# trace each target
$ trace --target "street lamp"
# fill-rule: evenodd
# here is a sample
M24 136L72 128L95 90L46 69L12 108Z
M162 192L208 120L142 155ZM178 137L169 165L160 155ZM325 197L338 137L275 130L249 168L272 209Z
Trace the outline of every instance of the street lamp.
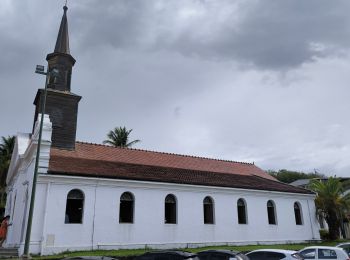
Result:
M46 76L45 86L44 91L43 97L41 101L41 117L39 131L39 135L37 145L35 164L33 179L31 196L29 212L27 225L25 242L23 255L29 258L29 248L31 232L34 206L36 188L38 171L39 164L40 150L42 135L44 117L46 104L47 91L47 87L50 76L57 77L59 73L58 69L54 69L49 72L49 67L45 73L45 67L42 65L37 65L36 68L35 73L41 74Z
M36 65L36 68L35 73L42 74L46 75L46 72L43 70L45 70L45 66L41 65Z

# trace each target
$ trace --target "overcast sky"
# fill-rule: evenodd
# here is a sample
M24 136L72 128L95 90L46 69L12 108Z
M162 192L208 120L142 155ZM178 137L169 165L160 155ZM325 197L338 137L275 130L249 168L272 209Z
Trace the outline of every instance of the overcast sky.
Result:
M116 126L125 126L133 129L131 138L143 140L135 148L249 162L253 162L263 169L285 169L310 172L316 170L327 175L350 176L350 14L350 1L308 0L130 0L72 0L67 4L71 54L76 60L72 78L72 92L83 96L79 106L77 140L98 143L102 143L108 131ZM45 79L34 72L36 64L46 64L46 55L53 51L63 10L64 1L30 0L0 0L0 136L4 136L31 131L34 112L33 102L37 89L43 87Z

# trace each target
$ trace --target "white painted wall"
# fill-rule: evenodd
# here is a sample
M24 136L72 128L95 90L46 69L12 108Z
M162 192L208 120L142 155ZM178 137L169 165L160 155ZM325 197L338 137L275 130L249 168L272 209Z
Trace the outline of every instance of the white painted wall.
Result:
M115 180L43 175L39 179L40 186L50 187L43 238L42 254L48 254L60 252L65 250L126 248L138 248L147 246L157 248L168 248L206 244L243 243L275 243L296 242L319 239L313 196L293 194L211 187ZM64 224L66 198L69 191L77 188L83 191L85 196L83 224ZM120 195L126 191L131 192L135 198L134 224L119 224L119 205ZM164 199L169 192L177 197L177 224L164 224ZM215 225L207 225L203 223L203 198L209 195L215 200ZM238 224L236 203L239 198L243 198L247 201L248 221L247 225ZM268 225L266 204L269 199L275 200L278 225ZM297 200L302 205L303 225L299 226L295 224L294 205ZM39 198L45 198L45 188Z
M9 247L22 247L19 249L23 251L23 247L26 233L26 229L32 186L35 161L39 130L40 114L38 115L39 120L36 123L34 132L32 136L28 134L17 134L15 145L7 177L7 201L5 210L5 214L11 216L10 221L11 225L8 230L8 234L4 246ZM44 118L40 157L38 170L39 174L47 174L51 141L52 125L48 115L45 115ZM34 226L38 225L40 226L39 222L42 215L40 211L41 206L38 202L34 209L33 232L31 242L31 246L30 250L40 251L40 243L41 239L38 239L37 233L40 228ZM39 192L41 192L39 187Z
M44 123L43 141L41 146L40 163L30 246L30 253L51 254L67 250L127 248L139 248L147 246L155 248L167 248L222 244L274 243L297 242L308 240L319 239L318 226L315 216L314 195L307 195L213 187L104 179L61 176L47 175L51 139L51 123L46 115ZM19 246L22 253L23 249L33 175L38 129L37 126L32 139L27 135L18 135L14 154L11 163L7 181L9 194L5 213L13 216L5 246ZM67 193L73 189L81 189L84 193L85 199L83 224L64 224ZM126 191L131 192L135 198L134 224L119 224L119 211L120 195ZM164 224L164 198L171 193L177 197L177 224ZM215 208L215 224L207 225L203 223L203 199L207 196L213 197ZM237 218L237 202L238 198L244 198L247 204L248 225L239 225ZM266 204L269 199L275 201L278 225L268 225ZM303 226L296 226L293 205L297 200L302 207L303 217ZM14 197L16 197L16 202L14 207Z

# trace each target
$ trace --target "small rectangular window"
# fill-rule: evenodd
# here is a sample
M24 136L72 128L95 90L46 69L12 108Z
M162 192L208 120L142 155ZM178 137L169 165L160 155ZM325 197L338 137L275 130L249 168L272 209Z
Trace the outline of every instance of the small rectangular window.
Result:
M306 249L302 251L301 250L300 255L305 259L315 259L316 251L315 249Z
M286 257L286 255L282 253L274 252L266 252L266 259L273 260L278 260L285 259Z
M335 251L334 250L326 249L318 249L318 258L321 259L337 259L337 255Z

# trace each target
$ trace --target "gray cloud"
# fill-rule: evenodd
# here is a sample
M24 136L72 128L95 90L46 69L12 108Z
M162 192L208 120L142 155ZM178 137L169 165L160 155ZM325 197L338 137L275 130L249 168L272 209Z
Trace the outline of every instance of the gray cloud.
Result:
M264 1L221 1L217 4L213 1L167 1L165 5L163 1L104 1L91 9L92 3L84 5L77 5L77 24L79 31L80 47L98 45L110 45L117 49L140 48L146 50L154 50L165 49L200 58L218 60L237 60L248 65L254 65L261 69L270 69L279 70L293 68L299 66L305 62L312 62L315 57L322 57L336 54L343 49L349 49L349 40L347 36L350 30L350 19L347 13L350 4L346 1L295 1L291 0L283 1L272 0Z
M322 172L347 176L350 169L348 159L350 155L350 124L347 119L349 93L349 19L347 13L349 6L348 1L276 1L268 0L234 1L228 0L216 1L182 0L164 1L158 0L140 1L85 0L81 1L70 1L68 14L72 55L77 59L72 78L72 91L84 97L79 105L78 128L78 140L101 143L108 131L117 125L133 128L133 138L142 140L138 147L147 149L254 162L265 169L286 169L311 171L315 168ZM1 119L0 136L31 131L34 109L32 104L37 88L43 87L44 79L32 72L36 64L46 64L45 55L53 50L62 12L62 3L54 1L35 1L16 0L0 2L0 28L2 57L0 61L0 113Z

